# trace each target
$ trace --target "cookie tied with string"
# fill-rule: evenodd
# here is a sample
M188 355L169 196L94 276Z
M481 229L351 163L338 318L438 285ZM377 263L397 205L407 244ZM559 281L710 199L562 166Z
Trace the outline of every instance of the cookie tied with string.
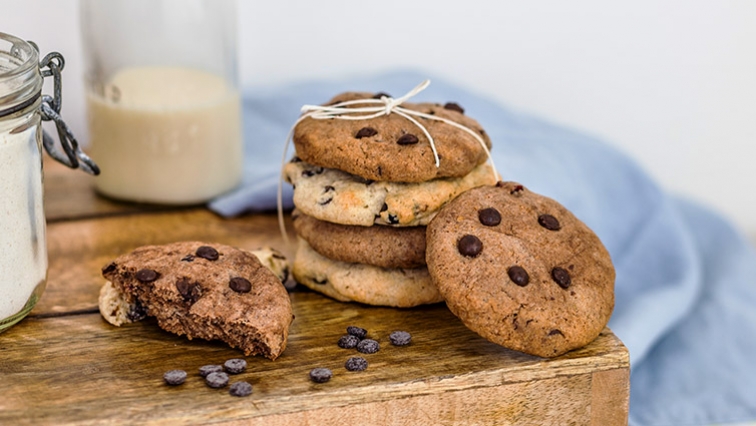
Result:
M369 180L396 182L423 182L438 178L465 176L489 158L485 149L491 147L490 139L478 122L464 114L463 108L455 103L440 104L403 102L397 106L410 114L397 113L397 107L389 114L382 114L365 120L355 117L363 114L340 114L339 118L318 119L314 117L304 117L294 128L293 140L298 157L308 163L323 167L341 170ZM348 92L336 96L324 105L338 107L341 103L366 99L371 102L343 105L343 109L357 109L365 107L379 109L383 107L377 100L392 102L391 98L383 94ZM437 151L438 165L433 150L433 145ZM426 132L434 139L432 146Z

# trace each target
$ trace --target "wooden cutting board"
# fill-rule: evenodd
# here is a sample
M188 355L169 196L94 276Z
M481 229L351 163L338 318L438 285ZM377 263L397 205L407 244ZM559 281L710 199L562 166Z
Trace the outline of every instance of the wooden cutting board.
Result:
M3 392L0 401L0 424L125 424L364 425L433 425L458 424L533 425L627 425L629 389L629 362L626 347L607 329L589 346L548 361L505 349L482 339L462 325L443 304L410 309L377 308L353 303L340 303L299 288L290 293L295 315L286 352L276 361L248 356L248 371L230 379L251 382L254 394L243 398L229 396L228 389L209 389L198 374L199 366L220 363L243 354L218 342L192 341L163 332L150 320L115 328L102 320L96 308L99 289L103 283L99 269L109 260L140 245L195 240L224 243L250 249L269 244L291 255L292 249L283 245L274 214L256 214L225 220L200 207L180 209L117 203L96 196L91 189L91 179L49 163L46 168L49 268L48 289L30 317L0 336L0 374ZM382 345L379 353L364 355L335 345L348 325L362 326ZM163 372L180 368L190 373L186 383L176 388L164 385ZM311 382L307 373L315 367L330 367L334 377L324 385ZM412 343L404 348L390 345L387 335L397 329L412 333ZM370 364L365 372L348 372L344 367L345 360L356 355L364 356Z

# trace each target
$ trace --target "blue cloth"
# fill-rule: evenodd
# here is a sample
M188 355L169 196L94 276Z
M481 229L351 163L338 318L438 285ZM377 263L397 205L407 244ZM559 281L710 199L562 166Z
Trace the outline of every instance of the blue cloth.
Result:
M611 253L616 269L616 307L609 325L629 348L631 363L630 424L635 425L701 425L719 422L756 420L756 363L749 358L756 353L756 254L750 244L719 216L696 204L666 193L628 157L594 138L506 108L489 99L443 81L433 80L432 85L412 101L459 102L470 116L476 118L488 132L493 143L492 156L504 180L516 180L532 190L558 200L596 232ZM251 90L244 99L244 117L247 148L245 181L240 188L211 202L210 207L221 215L230 216L253 210L275 209L275 195L284 141L303 104L321 103L345 90L383 91L400 97L428 76L412 72L397 72L347 80L310 82L280 88ZM291 206L291 191L285 184L287 206Z

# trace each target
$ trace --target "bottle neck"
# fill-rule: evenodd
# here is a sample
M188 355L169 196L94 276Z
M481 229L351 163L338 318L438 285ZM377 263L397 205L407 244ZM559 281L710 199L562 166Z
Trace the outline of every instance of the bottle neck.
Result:
M0 120L14 119L33 112L39 106L43 81L39 66L39 54L36 48L31 44L8 34L0 33Z

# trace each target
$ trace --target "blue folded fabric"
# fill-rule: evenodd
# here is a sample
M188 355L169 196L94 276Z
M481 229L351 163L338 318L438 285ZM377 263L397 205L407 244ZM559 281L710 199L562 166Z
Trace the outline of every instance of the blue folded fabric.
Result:
M457 102L486 129L493 143L492 156L503 179L517 181L532 190L558 200L595 231L609 250L617 271L615 310L609 325L629 349L631 360L630 425L702 425L720 422L756 420L756 363L749 357L756 352L756 253L750 244L719 216L694 203L666 193L629 158L594 138L506 108L488 98L433 78L431 86L411 101ZM400 97L429 76L415 72L396 72L346 80L308 82L275 89L251 90L243 99L246 146L244 183L240 188L211 202L210 209L229 217L245 212L275 209L276 191L285 139L303 104L319 104L346 90L381 91ZM291 207L291 189L284 184L286 205Z

